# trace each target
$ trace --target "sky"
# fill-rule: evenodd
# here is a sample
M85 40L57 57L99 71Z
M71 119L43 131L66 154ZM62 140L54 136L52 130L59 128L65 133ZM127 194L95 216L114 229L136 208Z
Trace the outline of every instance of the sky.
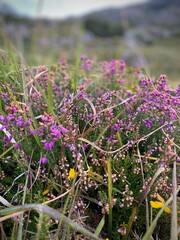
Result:
M26 16L37 17L44 17L54 19L52 18L57 18L61 19L72 16L80 16L95 10L97 10L108 7L121 7L142 2L146 2L149 0L0 0L0 3L4 2L5 3L12 7L16 11L21 14Z

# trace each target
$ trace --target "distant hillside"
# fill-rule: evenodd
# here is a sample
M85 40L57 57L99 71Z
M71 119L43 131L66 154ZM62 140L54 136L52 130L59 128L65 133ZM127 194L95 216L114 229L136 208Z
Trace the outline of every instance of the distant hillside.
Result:
M163 27L168 27L168 29L173 30L172 27L178 29L180 25L180 0L149 0L149 2L140 4L132 5L127 7L119 8L109 8L98 11L93 12L82 17L83 21L88 18L92 17L94 19L101 19L109 22L109 24L118 24L116 25L122 24L126 26L132 27L151 26L155 25ZM9 18L12 19L17 18L17 21L20 17L24 19L29 17L20 15L10 6L6 3L0 3L0 15L4 17L9 20ZM59 23L61 21L56 19ZM46 21L51 21L50 19Z
M6 3L1 3L0 6L0 14L3 15L8 15L6 14L11 15L17 15L17 14L13 8Z
M90 18L90 17L95 19L100 17L105 19L112 23L116 24L119 23L123 24L126 28L131 27L160 27L172 32L180 33L180 0L152 0L147 3L140 4L126 7L122 8L116 8L106 9L99 11L94 12L89 14L84 17L84 19Z
M57 43L57 44L68 43L67 38L71 35L71 42L74 42L79 31L83 35L85 40L89 41L93 39L94 36L111 38L115 36L124 37L124 36L131 40L136 38L136 41L147 43L147 44L152 43L155 38L163 37L163 38L180 35L180 0L150 0L149 2L130 6L122 8L110 8L90 13L80 18L69 18L62 21L57 19L53 20L28 18L28 16L20 15L6 3L0 4L0 25L11 39L16 42L19 42L19 38L26 41L30 41L34 33L35 25L39 29L36 33L38 41L44 44ZM82 30L82 26L84 26L83 32Z

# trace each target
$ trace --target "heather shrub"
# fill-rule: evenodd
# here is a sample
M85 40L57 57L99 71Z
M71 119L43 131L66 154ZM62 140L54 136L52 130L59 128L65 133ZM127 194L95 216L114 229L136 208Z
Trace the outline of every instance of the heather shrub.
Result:
M83 55L77 68L64 61L53 67L42 66L35 68L24 68L2 63L1 70L0 135L1 162L0 173L1 182L0 187L1 195L9 204L18 205L38 203L47 205L67 216L77 223L94 232L101 220L105 221L101 233L101 238L119 239L123 236L133 238L135 234L143 235L150 223L150 216L151 212L150 201L157 201L158 196L166 200L172 195L172 171L174 161L179 162L178 156L179 152L178 140L179 126L179 88L173 89L169 86L166 75L162 75L157 78L151 78L145 75L142 70L128 67L123 60L114 60L97 63ZM75 238L76 233L46 215L39 215L28 212L24 214L22 236L31 239L36 235L41 239L50 239L56 236L60 239ZM18 219L11 219L3 223L3 228L9 237L18 231ZM158 225L169 229L171 208L169 207L160 220ZM128 233L128 222L134 209L138 209L133 219L133 224ZM165 239L167 233L161 232L161 239Z

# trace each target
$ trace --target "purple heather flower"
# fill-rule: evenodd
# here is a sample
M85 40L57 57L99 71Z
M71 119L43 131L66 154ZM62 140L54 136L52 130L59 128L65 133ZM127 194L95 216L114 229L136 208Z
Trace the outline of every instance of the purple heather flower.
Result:
M6 146L8 146L11 142L13 137L12 136L12 135L8 136L4 136L3 140L4 140Z
M140 86L141 87L143 88L147 85L145 81L141 81Z
M146 118L146 119L143 120L143 122L147 128L151 127L152 125L152 121Z
M2 125L0 126L0 130L4 131L2 130L8 131L9 127L8 129L8 126Z
M124 84L125 80L124 78L120 79L122 78L118 79L117 81L120 85Z
M2 115L0 115L0 121L4 121L4 116Z
M39 161L40 164L46 164L47 163L47 159L44 155L44 157L41 157Z
M58 126L62 133L67 133L68 131L68 129L64 128L61 124Z
M180 104L180 100L179 99L174 97L174 98L171 99L171 103L172 105L177 106Z
M111 129L111 130L118 131L120 130L120 126L116 124L112 126Z
M87 59L86 55L82 55L80 58L81 62L82 61Z
M154 83L154 79L150 79L146 77L142 78L140 85L141 88L143 88L153 83Z
M15 116L11 115L9 115L6 117L7 121L11 121L15 119Z
M13 113L15 113L19 110L18 109L17 107L13 107Z
M18 150L19 149L19 145L17 144L15 144L14 147L15 150Z
M77 98L80 99L81 99L85 98L85 94L82 92L78 93L78 94Z
M103 204L100 200L98 203L99 206L103 206Z
M77 153L77 160L81 160L79 159L83 156L82 155L81 153Z
M24 124L23 120L20 116L16 121L17 126L21 127L21 126L25 125Z
M50 129L52 135L58 138L62 137L61 136L61 134L57 127L58 126L51 126Z
M82 146L82 150L84 153L87 148L87 145L86 144ZM92 154L90 154L89 157L92 157L90 155Z
M41 140L42 143L44 143L44 147L46 150L50 150L50 152L53 148L55 144L55 141L53 140L49 141L45 140Z
M8 93L3 93L2 91L1 95L2 99L4 102L8 102L9 101L9 97Z
M123 60L117 60L113 59L109 62L103 62L101 66L102 66L103 70L106 71L107 75L111 75L114 76L116 74L122 74L124 72L126 64L125 63Z
M44 128L42 127L38 129L38 136L43 136L44 134Z
M112 134L108 137L107 141L111 143L114 139L114 135Z
M73 151L75 150L75 148L74 144L71 144L70 146L70 150Z
M37 134L36 133L36 131L31 129L29 129L30 136L31 135Z
M133 94L131 91L127 91L127 97L131 97Z
M164 74L160 75L160 78L157 80L158 84L158 90L164 90L166 85L167 85L168 81L166 75L162 75Z
M44 113L46 114L42 115L41 120L42 118L43 123L46 125L52 125L54 122L54 117L50 114Z
M29 118L29 120L26 120L26 125L29 126L33 123L32 122Z
M81 68L86 71L89 72L91 71L92 61L93 60L88 59L83 63L81 64Z

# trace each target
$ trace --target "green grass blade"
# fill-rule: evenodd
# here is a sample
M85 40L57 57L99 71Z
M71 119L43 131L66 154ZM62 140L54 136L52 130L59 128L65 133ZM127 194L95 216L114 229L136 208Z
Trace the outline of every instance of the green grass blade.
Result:
M97 236L99 236L100 232L101 232L103 227L104 227L105 221L105 216L103 216L101 220L96 229L94 234Z
M178 240L178 236L177 227L178 229L177 222L177 195L176 193L177 185L176 168L176 161L174 161L173 172L173 198L172 207L171 224L171 239L176 240Z
M107 165L108 177L108 196L109 208L108 223L108 233L110 238L111 238L112 232L112 168L111 164L112 160L110 157L107 161Z
M120 132L117 132L116 134L119 144L120 148L121 147L123 146L121 137Z
M149 228L143 237L142 240L151 240L151 237L155 228L157 225L158 220L161 216L164 211L165 207L167 207L172 200L173 197L172 196L167 200L169 201L166 201L165 205L161 208L156 217L153 221Z
M72 87L72 88L75 94L76 91L76 89L78 78L79 69L80 61L80 49L79 51L80 47L78 46L76 53L76 59L75 70L73 78Z
M24 192L23 194L22 205L26 204L25 203L26 195L27 191L27 187L29 178L30 167L30 163L29 162L28 171L26 175L26 179L24 187ZM19 223L18 234L17 239L20 240L22 239L23 233L23 219L24 221L23 217L23 213L22 215L21 213Z
M130 233L134 220L137 215L139 209L142 203L146 197L151 187L157 178L164 170L163 166L162 168L161 166L156 172L154 175L154 176L150 183L147 187L142 194L138 203L136 207L134 208L132 213L130 217L127 225L126 234L123 238L123 240L129 239L128 238L128 237Z
M52 108L53 110L53 92L52 83L49 75L48 82L48 91L47 96L48 94L47 102L48 100L47 104L48 102L48 111L47 109L48 113L51 113Z
M161 208L156 217L153 221L149 228L143 237L142 240L150 240L154 230L156 228L158 220L161 216L164 211L165 208L169 205L173 198L173 194L165 203L163 207ZM178 191L179 193L180 188L180 186L175 193L177 196ZM174 238L170 238L172 239L174 240ZM177 239L176 237L175 239ZM177 230L176 231L177 233Z
M9 215L14 213L18 213L20 214L26 211L33 210L47 214L50 217L56 220L62 220L62 223L67 225L72 229L77 232L79 232L83 234L93 240L103 240L94 234L80 225L76 223L67 217L63 215L59 212L47 206L40 204L27 204L25 205L17 206L8 208L1 210L0 211L0 217L5 215ZM1 217L0 219L0 223L2 221Z

